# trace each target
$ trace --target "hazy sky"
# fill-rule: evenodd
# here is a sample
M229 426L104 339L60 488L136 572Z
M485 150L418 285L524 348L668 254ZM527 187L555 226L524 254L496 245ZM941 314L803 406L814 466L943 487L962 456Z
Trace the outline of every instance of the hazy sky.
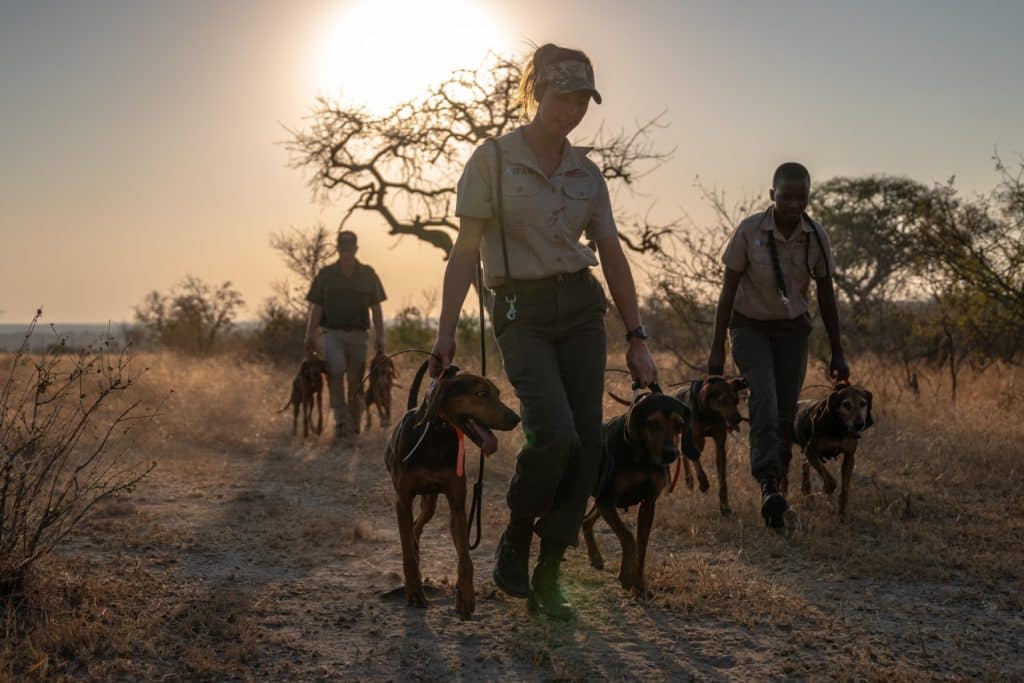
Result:
M960 187L979 192L995 182L990 158L995 146L1008 157L1024 152L1023 2L722 2L570 0L356 2L334 1L24 1L0 0L0 322L21 322L42 304L50 321L124 321L149 289L166 289L189 272L212 281L232 280L245 295L250 318L284 271L267 243L270 232L322 221L333 227L342 216L338 207L313 203L301 172L288 168L281 124L298 125L317 93L335 93L383 106L458 67L479 63L482 49L521 50L526 41L553 41L583 48L592 56L605 105L592 107L580 136L603 122L616 128L664 111L671 126L657 138L664 148L677 148L674 160L641 186L646 197L617 197L622 206L640 210L654 201L656 216L703 212L693 182L695 175L735 197L763 193L773 166L790 158L804 161L818 180L837 174L892 173L932 182L956 174ZM378 268L390 296L386 313L405 303L421 303L421 291L440 288L440 252L409 240L397 243L368 218L349 221L362 235L361 258Z

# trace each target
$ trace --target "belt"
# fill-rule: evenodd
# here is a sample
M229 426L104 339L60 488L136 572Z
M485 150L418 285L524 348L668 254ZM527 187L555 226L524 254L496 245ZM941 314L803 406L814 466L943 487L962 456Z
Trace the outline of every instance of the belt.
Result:
M325 330L332 331L344 331L348 332L357 331L368 331L368 327L356 326L340 326L336 327L324 327Z
M518 292L522 292L556 288L561 285L583 281L592 276L589 268L585 268L578 271L569 273L562 273L544 278L527 280L512 279L513 288ZM501 292L509 288L508 283L503 283L492 288L497 292Z

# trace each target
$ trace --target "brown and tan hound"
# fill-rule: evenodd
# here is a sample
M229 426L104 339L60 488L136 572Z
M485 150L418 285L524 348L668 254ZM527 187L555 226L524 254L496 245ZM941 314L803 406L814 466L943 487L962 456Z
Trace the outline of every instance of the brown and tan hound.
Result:
M519 416L502 402L498 388L488 379L449 367L433 384L423 404L416 409L416 397L427 367L425 362L417 373L410 388L409 409L394 430L385 451L385 462L396 492L395 507L402 547L405 598L408 606L427 607L420 570L419 541L424 527L435 513L438 494L446 495L450 511L450 529L458 559L457 579L455 589L455 607L461 619L469 619L475 609L472 562L470 556L466 509L466 486L464 472L459 472L460 450L464 449L462 434L469 437L487 456L497 450L497 440L491 429L512 430L521 422ZM420 495L420 514L413 519L413 500Z
M693 489L693 478L690 471L691 463L695 471L700 491L705 493L709 488L709 481L700 461L707 437L711 438L715 446L720 514L730 515L726 465L726 437L729 432L737 432L743 418L739 412L740 392L748 386L744 378L727 378L712 375L705 380L697 380L674 395L687 406L689 416L686 430L682 436L684 480L688 488Z
M366 429L369 430L371 426L371 406L376 406L381 427L390 427L391 409L391 396L392 388L399 375L394 361L383 353L379 353L371 360L368 378L368 386L364 396L366 412Z
M838 501L838 511L840 518L845 520L852 472L854 467L856 450L862 433L874 424L872 409L872 395L869 390L843 382L836 385L826 399L815 401L800 401L794 424L795 439L806 457L802 467L801 491L805 495L812 493L809 472L812 466L822 479L824 492L830 496L836 489L836 480L825 467L825 462L842 455L840 493Z
M594 526L598 518L604 518L618 538L622 551L618 578L622 586L644 602L650 597L645 576L647 550L653 525L656 501L669 481L669 465L679 457L679 437L685 426L685 406L675 397L659 393L650 393L639 398L626 413L604 423L602 430L603 441L602 474L594 495L596 505L584 518L582 528L590 561L595 568L603 569L604 563L594 535ZM617 508L626 508L639 503L636 537L631 533L619 515Z
M303 420L303 438L307 437L310 430L318 434L322 433L323 423L322 401L323 377L327 372L327 363L314 352L309 355L302 363L297 374L293 380L291 394L288 402L279 412L285 412L289 407L293 407L293 436L297 434L298 415L301 409ZM317 423L315 428L312 423L312 413L314 402L317 412Z

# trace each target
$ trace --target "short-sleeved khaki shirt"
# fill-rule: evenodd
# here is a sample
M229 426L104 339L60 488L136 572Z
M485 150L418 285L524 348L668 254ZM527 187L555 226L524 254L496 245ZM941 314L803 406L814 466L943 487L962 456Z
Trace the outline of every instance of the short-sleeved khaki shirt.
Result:
M503 158L502 199L511 278L517 280L531 280L569 273L599 265L594 252L578 240L585 233L588 239L596 241L617 235L607 185L599 168L585 156L590 149L566 145L559 166L550 178L545 176L525 142L521 128L498 138ZM493 287L503 282L505 275L495 202L496 155L492 143L485 143L476 149L468 162L458 183L456 216L485 219L480 249L486 285Z
M744 219L737 228L723 255L723 262L728 269L742 273L734 304L734 310L747 318L758 320L790 320L810 311L809 287L812 272L815 279L825 277L836 270L829 239L820 225L814 226L804 217L799 228L787 240L775 225L773 208ZM773 233L789 301L785 304L779 293L768 241L768 234ZM816 228L821 238L821 247L813 233Z

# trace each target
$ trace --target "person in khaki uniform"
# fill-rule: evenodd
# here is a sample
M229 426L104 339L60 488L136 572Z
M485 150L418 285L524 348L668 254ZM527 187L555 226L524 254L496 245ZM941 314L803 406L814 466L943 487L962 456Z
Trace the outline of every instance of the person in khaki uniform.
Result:
M340 438L359 432L362 403L362 380L366 365L368 332L372 310L377 352L384 350L383 321L381 303L387 298L380 280L373 268L356 260L357 238L352 231L340 231L337 237L338 261L321 269L314 278L306 298L310 304L305 342L306 353L317 351L316 330L322 328L323 355L328 367L328 380L330 403L335 420L335 436ZM345 392L345 378L349 387Z
M762 514L768 527L782 528L787 504L777 484L787 470L791 453L796 405L806 374L809 335L811 330L809 287L812 278L815 282L820 313L831 344L830 374L834 380L845 380L850 376L841 343L839 318L832 278L835 266L827 233L806 214L810 188L810 174L803 165L791 161L777 167L770 192L773 206L740 222L723 255L726 272L717 310L714 335L708 362L709 375L721 375L724 368L726 331L728 327L734 361L750 386L750 463L753 476L760 482L762 493Z
M461 227L444 276L443 301L431 372L435 377L454 357L456 324L478 260L482 258L485 284L495 292L491 318L508 377L520 401L525 439L507 495L510 519L499 543L493 575L497 586L512 596L530 599L530 607L555 618L571 618L574 613L559 585L559 567L565 547L577 544L579 528L599 473L606 339L604 320L607 305L602 287L590 271L599 262L593 251L578 241L584 235L596 245L607 284L630 335L627 363L636 381L646 386L656 380L656 368L644 342L633 278L619 242L606 184L599 168L586 157L587 149L572 146L566 138L585 115L591 98L600 103L590 62L584 53L548 44L537 49L524 71L520 91L523 104L534 114L528 124L477 148L467 164L458 185L456 212ZM528 562L533 532L540 536L540 557L531 579ZM504 223L507 252L502 247L500 220Z

